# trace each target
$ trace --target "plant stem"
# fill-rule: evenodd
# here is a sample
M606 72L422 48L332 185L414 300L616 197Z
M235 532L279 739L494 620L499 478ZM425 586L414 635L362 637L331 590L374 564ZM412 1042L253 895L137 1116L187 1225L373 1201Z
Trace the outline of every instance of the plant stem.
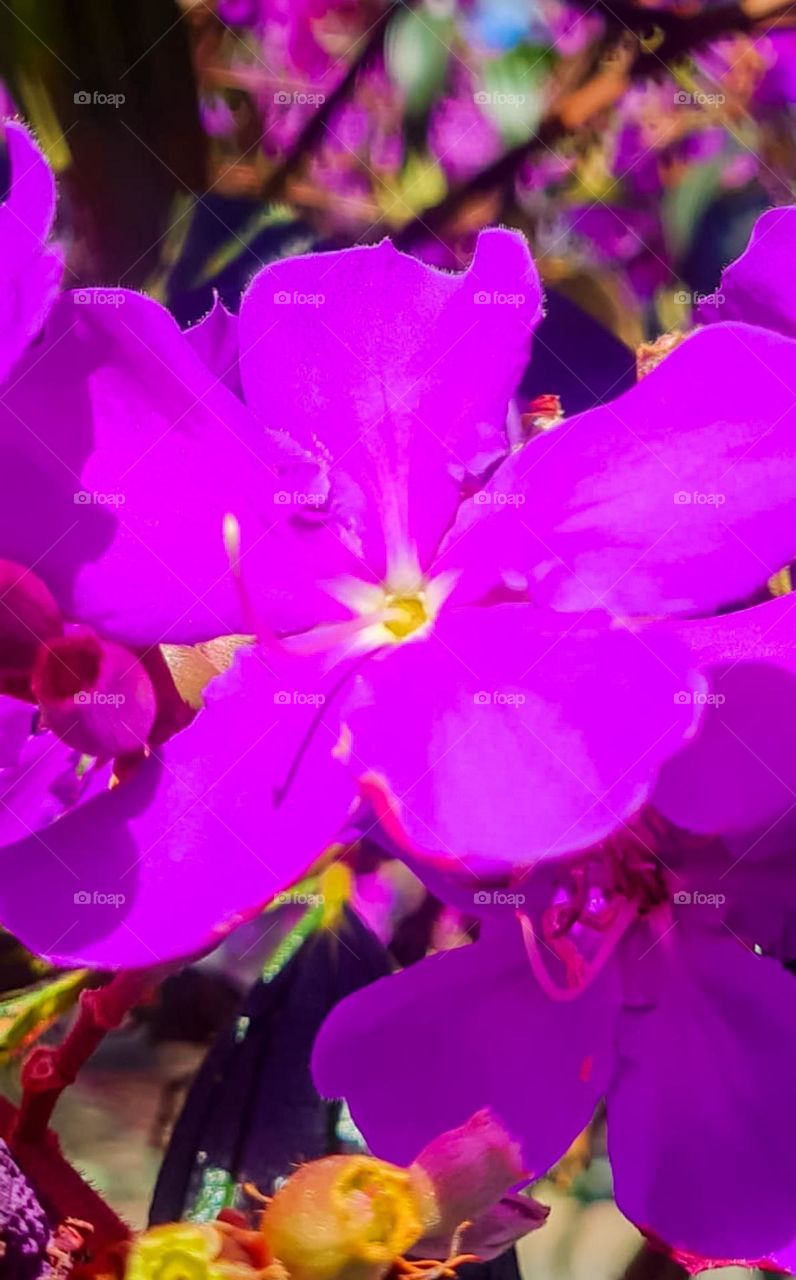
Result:
M110 1030L118 1027L132 1007L141 1001L153 983L153 973L150 969L119 972L103 987L85 991L81 994L76 1021L58 1046L36 1046L24 1061L21 1074L23 1094L9 1145L36 1143L44 1138L54 1109L64 1089L75 1080L81 1068Z

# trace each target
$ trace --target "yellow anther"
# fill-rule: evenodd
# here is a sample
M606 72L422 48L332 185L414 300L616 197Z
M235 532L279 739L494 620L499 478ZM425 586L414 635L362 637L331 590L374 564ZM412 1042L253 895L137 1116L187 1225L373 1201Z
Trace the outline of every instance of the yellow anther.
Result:
M390 618L384 622L385 628L398 638L404 638L414 633L429 622L429 617L427 612L423 594L410 596L392 595L387 598L386 604L391 613Z

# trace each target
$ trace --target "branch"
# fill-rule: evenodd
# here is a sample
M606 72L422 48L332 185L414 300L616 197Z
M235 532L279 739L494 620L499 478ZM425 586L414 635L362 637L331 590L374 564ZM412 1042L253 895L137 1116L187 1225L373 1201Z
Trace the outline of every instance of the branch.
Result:
M286 157L268 178L260 194L262 202L274 201L283 196L288 180L322 138L328 122L340 105L344 103L355 88L359 75L382 49L385 33L393 17L398 13L415 7L417 0L393 0L371 27L360 55L350 64L343 77L309 121Z
M747 33L764 25L776 25L779 20L796 11L794 0L771 4L769 0L744 0L690 16L659 8L640 8L623 0L597 0L596 8L605 17L609 30L615 34L630 31L638 38L638 46L628 66L608 64L585 74L579 86L563 95L529 140L515 147L465 183L451 189L444 199L412 220L394 237L397 245L407 250L426 232L437 236L471 199L512 183L524 161L576 132L620 99L632 81L655 77L670 69L671 65L703 45L731 33ZM587 0L574 0L582 9L592 8Z

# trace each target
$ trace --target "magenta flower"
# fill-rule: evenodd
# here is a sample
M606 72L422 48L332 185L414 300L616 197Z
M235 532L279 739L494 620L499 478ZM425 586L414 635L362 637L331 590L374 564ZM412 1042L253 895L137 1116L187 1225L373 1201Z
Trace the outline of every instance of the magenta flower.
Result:
M457 94L441 98L432 112L428 127L428 142L430 150L452 182L462 182L495 160L503 149L499 131L478 105L471 81L462 76Z
M796 1062L796 982L778 962L740 944L738 928L755 942L748 890L767 896L770 916L793 913L794 870L790 850L779 861L779 906L759 863L736 875L733 855L719 841L690 839L652 817L576 858L542 866L498 890L470 895L484 918L478 943L431 957L348 998L331 1013L315 1045L314 1068L317 1085L326 1096L345 1096L374 1153L398 1162L437 1128L456 1124L476 1106L491 1106L522 1146L524 1166L539 1176L561 1157L604 1098L616 1201L627 1217L677 1250L710 1259L759 1260L786 1247L796 1234L796 1157L790 1137L796 1114L792 1083ZM386 1099L412 1099L399 1116ZM406 1053L406 1044L422 1045L422 1052Z
M592 846L637 812L655 789L662 766L689 742L705 712L708 684L682 635L657 617L715 612L749 596L794 553L793 344L743 324L699 331L632 391L507 454L506 416L541 309L540 286L521 239L506 231L484 232L468 273L439 274L385 245L280 262L258 274L241 304L238 369L248 411L322 468L321 482L292 477L267 499L284 512L275 544L247 491L226 499L240 546L233 559L250 622L265 643L211 686L207 709L124 782L10 851L16 873L0 887L0 917L30 945L67 962L140 965L201 947L296 877L352 820L369 821L363 795L399 847L428 861L499 873ZM175 533L164 555L181 582L220 554L203 527L195 556ZM186 381L195 371L161 313L137 299L124 314L132 342L153 313ZM124 898L123 907L88 913L74 909L75 882ZM221 501L208 481L215 464L222 489L229 470L214 454L207 463L200 433L194 451L209 503ZM123 518L153 509L154 472L147 468ZM47 924L39 916L34 889L47 883ZM138 378L123 384L131 399L143 395ZM763 747L775 772L779 739ZM246 409L238 401L231 421L244 424ZM210 395L207 371L198 381L200 397ZM235 464L252 467L232 442ZM749 826L760 816L750 796ZM120 553L119 579L131 569ZM51 952L53 932L66 939Z
M388 1159L475 1107L492 1105L522 1145L526 1165L540 1174L558 1160L604 1097L617 1203L636 1224L683 1254L718 1260L771 1261L790 1268L796 1255L795 1158L789 1139L796 1058L796 983L779 962L796 956L795 776L791 727L796 706L793 598L786 596L737 613L669 624L689 648L708 681L699 731L661 770L648 811L589 851L480 885L451 864L447 879L416 862L435 892L485 919L478 944L425 961L348 999L328 1019L316 1045L314 1073L327 1096L345 1096L373 1151ZM450 1025L469 1029L454 1072L444 1070ZM383 1100L400 1087L414 1102L399 1126ZM409 1036L425 1046L422 1056L398 1052ZM550 1098L544 1116L530 1099Z

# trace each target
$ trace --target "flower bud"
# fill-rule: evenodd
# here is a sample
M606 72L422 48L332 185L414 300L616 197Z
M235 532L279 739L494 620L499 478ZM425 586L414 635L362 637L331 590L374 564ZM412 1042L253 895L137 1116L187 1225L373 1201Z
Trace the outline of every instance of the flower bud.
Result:
M125 1280L253 1280L259 1273L247 1264L224 1259L222 1252L224 1241L222 1233L212 1224L173 1223L154 1227L134 1239L127 1261Z
M276 1193L263 1214L261 1228L272 1254L285 1266L292 1280L378 1280L420 1236L424 1225L408 1171L368 1156L336 1155L316 1160L299 1168Z
M106 758L137 750L147 742L156 714L156 698L151 681L141 662L123 646L101 639L88 627L69 626L62 636L54 637L39 648L31 679L31 687L41 709L44 724L71 746L88 755Z
M446 1255L453 1236L463 1222L476 1220L482 1214L492 1209L511 1187L525 1178L519 1144L512 1139L502 1124L488 1108L475 1113L463 1126L445 1132L431 1142L418 1156L411 1167L410 1173L422 1200L425 1226L420 1248L431 1256Z
M424 1148L410 1168L410 1173L422 1206L425 1226L423 1236L410 1251L417 1256L445 1259L452 1253L476 1255L482 1262L496 1257L524 1235L544 1224L549 1211L530 1196L505 1194L514 1186L529 1179L523 1167L520 1147L489 1108L476 1112L464 1125L443 1133Z

